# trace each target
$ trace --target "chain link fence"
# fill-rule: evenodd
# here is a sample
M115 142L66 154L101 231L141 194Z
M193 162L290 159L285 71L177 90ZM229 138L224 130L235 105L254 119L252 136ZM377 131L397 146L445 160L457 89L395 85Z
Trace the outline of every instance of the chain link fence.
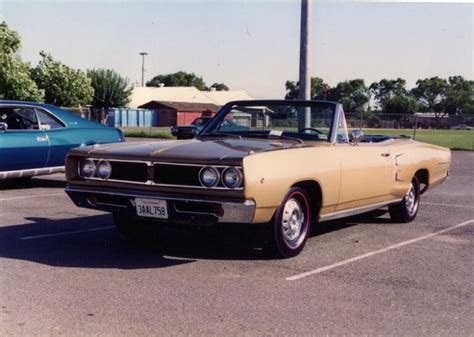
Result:
M108 111L104 108L100 108L98 109L90 107L85 107L73 108L67 107L63 107L61 108L65 110L75 114L80 117L86 119L97 122L103 124L107 124Z
M454 130L458 129L463 130L474 129L474 115L446 115L430 113L416 113L412 115L402 114L397 114L375 113L368 112L358 113L350 112L345 114L348 126L351 129L357 128L368 129L421 129L446 130L450 129Z

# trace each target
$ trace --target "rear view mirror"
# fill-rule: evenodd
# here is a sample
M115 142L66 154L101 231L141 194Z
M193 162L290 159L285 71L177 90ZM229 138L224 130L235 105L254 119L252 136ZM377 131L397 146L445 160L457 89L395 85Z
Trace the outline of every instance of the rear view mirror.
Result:
M360 142L364 135L362 131L358 129L357 130L353 130L351 133L351 139L353 144L356 145Z
M0 122L0 133L2 133L6 131L7 131L8 127L8 124L4 122Z

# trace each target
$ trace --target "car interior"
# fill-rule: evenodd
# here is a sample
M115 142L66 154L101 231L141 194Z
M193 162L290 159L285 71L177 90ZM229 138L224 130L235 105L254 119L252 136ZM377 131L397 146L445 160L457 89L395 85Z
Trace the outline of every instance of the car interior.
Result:
M34 108L24 107L0 107L0 122L7 123L7 130L47 130L64 126L62 123L51 116L42 111L35 110ZM39 117L40 121L37 121Z

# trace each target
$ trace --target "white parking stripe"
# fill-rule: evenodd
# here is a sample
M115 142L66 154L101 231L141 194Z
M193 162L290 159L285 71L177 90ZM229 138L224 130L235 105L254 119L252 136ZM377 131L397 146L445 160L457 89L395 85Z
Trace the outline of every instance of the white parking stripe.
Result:
M66 196L66 193L55 193L51 194L47 194L33 195L17 197L5 198L0 199L0 201L4 201L17 200L24 199L41 197L56 196L62 196L62 195Z
M29 240L33 239L50 237L59 236L69 235L73 234L89 232L104 230L108 229L115 228L115 226L108 226L104 227L92 228L90 229L80 230L65 232L46 234L33 236L21 237L20 240Z
M427 239L440 234L474 223L474 219L452 226L436 232L403 242L394 245L378 250L361 255L339 262L326 266L310 271L299 274L285 278L289 281L293 281L301 279L306 277L324 272L350 263L366 258L382 253L407 245L423 240Z
M424 202L422 202L422 204L431 205L442 206L455 207L466 208L470 208L474 209L474 206L466 205L447 204L443 203L425 202Z

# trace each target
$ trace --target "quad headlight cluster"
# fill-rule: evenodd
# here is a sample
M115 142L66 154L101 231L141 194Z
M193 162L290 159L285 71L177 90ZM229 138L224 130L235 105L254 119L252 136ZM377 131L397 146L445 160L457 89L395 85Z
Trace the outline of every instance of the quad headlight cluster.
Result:
M233 189L238 188L242 186L243 179L242 172L238 168L230 167L226 168L221 172L214 167L208 166L201 169L199 173L199 180L201 184L205 187L211 188L217 186L220 180L224 186L228 188Z
M79 173L81 177L86 178L90 178L97 177L103 179L107 179L111 176L112 172L112 167L109 161L105 160L101 160L96 163L93 159L84 159L80 161L79 169Z

